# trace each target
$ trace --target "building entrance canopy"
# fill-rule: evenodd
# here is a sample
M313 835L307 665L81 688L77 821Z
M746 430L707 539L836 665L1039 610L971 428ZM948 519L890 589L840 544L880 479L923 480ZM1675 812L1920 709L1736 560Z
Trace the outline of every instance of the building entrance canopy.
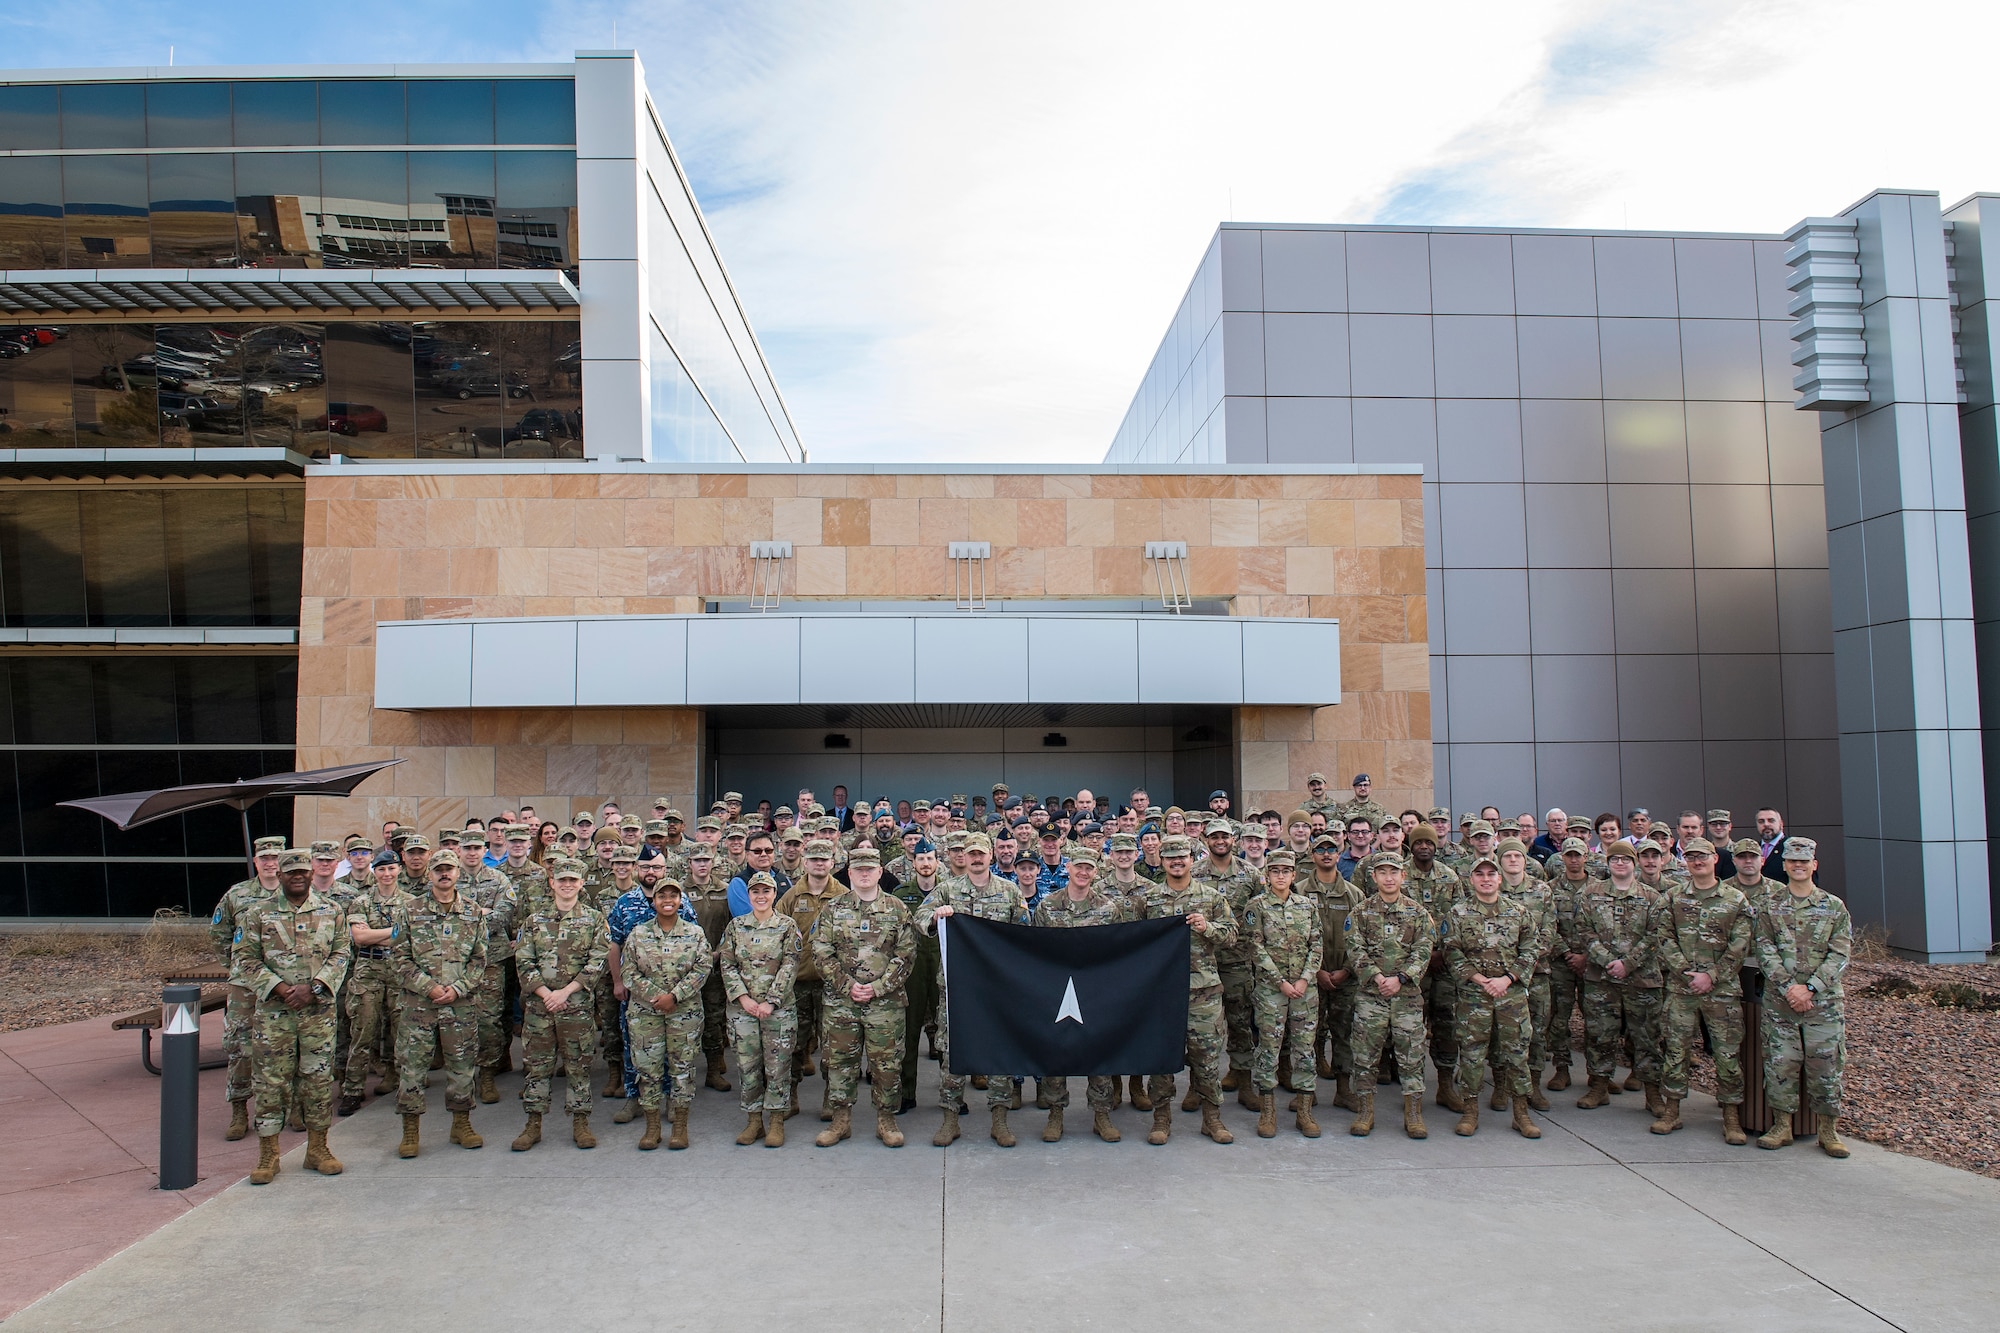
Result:
M461 271L400 269L162 270L0 271L0 312L11 319L62 322L109 316L166 318L215 315L348 316L371 318L420 318L525 313L550 314L578 310L581 296L560 271Z
M752 705L1037 703L1327 706L1340 703L1338 621L1144 614L892 614L785 611L762 614L384 622L377 628L375 706L397 710L497 707L711 707Z

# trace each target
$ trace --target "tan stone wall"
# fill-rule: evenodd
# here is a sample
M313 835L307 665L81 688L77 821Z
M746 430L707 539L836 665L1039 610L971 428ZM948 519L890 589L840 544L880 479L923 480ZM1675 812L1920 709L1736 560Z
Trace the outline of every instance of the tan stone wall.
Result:
M308 477L299 686L300 767L400 756L411 760L346 802L299 802L298 836L324 836L401 817L429 830L527 799L545 813L612 798L633 806L663 792L687 801L694 789L699 714L694 710L487 710L414 714L372 709L374 627L381 620L699 612L704 598L747 595L751 540L793 541L784 590L791 598L949 598L948 541L990 540L992 598L1155 596L1141 546L1148 540L1186 540L1193 595L1229 599L1236 615L1339 617L1342 623L1342 705L1323 709L1247 708L1242 713L1243 808L1291 808L1315 768L1341 789L1356 770L1370 772L1387 807L1432 803L1421 485L1418 476L851 473L396 475L356 468Z

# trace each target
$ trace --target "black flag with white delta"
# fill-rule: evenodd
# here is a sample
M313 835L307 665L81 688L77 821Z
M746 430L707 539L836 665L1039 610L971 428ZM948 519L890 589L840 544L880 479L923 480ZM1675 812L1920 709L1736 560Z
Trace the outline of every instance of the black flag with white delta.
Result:
M1167 1073L1183 1068L1188 999L1189 935L1185 917L1063 929L1038 928L956 915L942 921L951 1073L1047 1077Z

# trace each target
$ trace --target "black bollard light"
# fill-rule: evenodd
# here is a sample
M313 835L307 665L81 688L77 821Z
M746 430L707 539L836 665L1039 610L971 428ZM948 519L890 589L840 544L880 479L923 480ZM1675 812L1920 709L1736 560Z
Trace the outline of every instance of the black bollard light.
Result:
M160 1189L181 1191L197 1184L197 1138L201 992L199 985L174 985L164 987L162 1009L160 1141Z

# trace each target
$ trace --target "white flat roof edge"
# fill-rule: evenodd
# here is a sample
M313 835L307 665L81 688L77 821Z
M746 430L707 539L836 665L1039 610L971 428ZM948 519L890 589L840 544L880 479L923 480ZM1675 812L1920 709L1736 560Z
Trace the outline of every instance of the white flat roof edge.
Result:
M867 619L893 620L940 614L966 620L1060 618L1064 624L1095 619L1125 622L1139 620L1237 624L1264 623L1284 625L1341 623L1339 616L1307 616L1299 617L1188 615L1177 617L1159 611L1050 612L1039 610L1007 611L951 611L948 598L930 604L947 608L943 613L922 610L862 611L813 611L810 603L766 612L731 613L725 616L707 612L499 617L463 617L377 621L377 629L498 624L664 621L702 622L821 618L847 623ZM1044 598L1037 601L1083 603L1093 598Z
M1338 463L1312 464L1219 464L1194 467L1148 464L891 463L708 463L577 460L548 460L440 462L405 460L357 460L343 463L312 462L304 469L308 477L350 477L360 475L416 475L421 476L571 474L806 475L1022 475L1309 476L1423 475L1423 465L1396 463L1368 464Z
M546 62L441 64L398 63L392 64L347 64L156 66L28 69L0 69L0 84L33 83L129 82L136 80L184 79L205 81L298 78L398 78L565 77L575 75L575 62Z
M1394 232L1413 233L1686 239L1717 239L1763 241L1783 241L1782 233L1616 228L1560 228L1494 225L1490 226L1377 223L1334 223L1223 221L1218 224L1218 230Z

